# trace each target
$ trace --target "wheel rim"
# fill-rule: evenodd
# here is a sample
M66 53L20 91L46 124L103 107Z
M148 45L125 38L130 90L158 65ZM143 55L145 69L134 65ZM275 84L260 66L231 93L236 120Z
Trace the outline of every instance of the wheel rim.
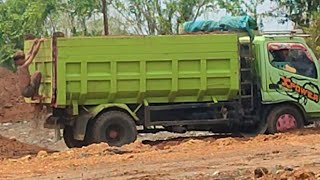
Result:
M124 129L119 125L113 125L109 126L106 130L106 138L108 143L116 143L121 140L124 134Z
M284 132L289 130L296 129L297 127L297 122L294 116L290 114L284 114L280 116L279 117L277 121L277 131L280 132Z

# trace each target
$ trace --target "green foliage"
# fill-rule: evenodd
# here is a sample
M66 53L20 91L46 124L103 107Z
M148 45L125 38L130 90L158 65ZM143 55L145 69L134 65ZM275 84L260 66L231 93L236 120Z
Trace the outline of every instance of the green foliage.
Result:
M90 18L97 12L101 9L101 5L100 0L68 0L63 2L61 6L61 10L62 14L66 14L70 20L69 25L70 23L72 27L71 27L73 35L89 35L87 25L87 20ZM82 30L78 31L77 32L77 24L79 24ZM62 18L64 17L59 17Z
M41 0L7 0L7 1L0 3L0 65L5 67L11 70L14 70L14 66L12 63L12 59L11 57L15 49L23 49L23 41L24 35L28 34L32 34L38 36L43 35L44 33L43 27L48 14L55 12L55 8L54 4L57 2L54 0L43 1Z
M312 36L309 38L308 39L308 43L313 50L319 59L320 57L320 13L315 13L313 14L314 20L311 22L310 27L306 28L305 29L306 32Z
M266 0L237 0L239 1L231 0L217 0L218 4L221 8L225 8L226 10L234 15L240 15L247 14L252 16L257 19L257 17L262 16L272 16L273 12L277 11L282 13L286 13L291 20L299 25L304 27L308 27L313 17L313 12L320 12L320 0L270 0L270 2L276 3L279 5L274 9L272 9L266 12L260 13L257 12L257 6L263 4Z
M320 1L318 0L276 0L274 1L278 1L282 6L287 7L288 14L290 19L294 22L303 27L307 27L309 26L311 21L312 21L314 11L315 12L320 12Z
M54 31L60 31L67 32L69 28L73 35L98 35L102 31L94 28L92 32L88 32L88 25L87 21L94 15L101 11L101 5L100 0L45 0L47 1L39 0L7 0L5 1L0 1L0 66L4 66L11 69L12 60L11 59L12 53L17 49L23 49L24 45L24 36L30 34L34 35L37 37L50 35Z
M125 20L131 24L135 32L139 34L172 34L178 32L178 25L186 21L194 20L203 13L204 7L207 4L212 1L208 0L156 0L152 1L148 0L115 0L110 3Z
M15 67L12 57L13 52L14 54L13 47L9 45L2 45L0 48L0 66L8 69L15 72L16 70L16 65Z
M217 1L219 6L220 7L225 9L233 15L238 15L236 16L243 15L247 15L251 16L255 19L257 20L260 17L269 16L273 16L273 13L279 11L282 7L278 2L279 6L276 7L268 10L264 12L258 12L257 9L258 6L263 4L267 0L240 0L236 1L232 0L219 0ZM273 0L271 0L272 3Z

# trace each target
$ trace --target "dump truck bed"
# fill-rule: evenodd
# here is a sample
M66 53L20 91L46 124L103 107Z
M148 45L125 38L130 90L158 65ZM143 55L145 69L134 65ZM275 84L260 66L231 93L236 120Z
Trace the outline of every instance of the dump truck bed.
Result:
M205 34L201 35L152 36L104 37L89 37L57 38L57 45L52 44L51 40L47 40L41 49L31 68L31 73L38 69L45 75L39 92L47 97L46 103L54 102L58 106L70 105L75 102L80 105L94 105L110 103L116 103L131 104L140 103L146 100L150 103L199 102L216 100L220 101L229 100L235 97L239 89L239 73L238 38L237 34ZM26 42L26 51L31 46L31 42ZM55 45L57 55L56 60L53 55ZM57 97L53 96L55 91Z

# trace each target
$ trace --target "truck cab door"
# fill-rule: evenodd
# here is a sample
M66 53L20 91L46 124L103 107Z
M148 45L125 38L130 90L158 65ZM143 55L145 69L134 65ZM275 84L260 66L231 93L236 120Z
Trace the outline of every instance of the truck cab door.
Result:
M267 59L266 64L266 80L267 86L266 88L267 92L265 98L269 103L278 102L293 101L302 105L308 113L319 112L320 107L319 102L319 69L318 71L319 65L317 59L306 44L293 42L271 42L267 44Z

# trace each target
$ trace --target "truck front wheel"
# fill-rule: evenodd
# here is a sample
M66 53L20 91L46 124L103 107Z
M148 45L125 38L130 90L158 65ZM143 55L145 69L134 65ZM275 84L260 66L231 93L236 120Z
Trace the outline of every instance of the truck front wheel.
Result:
M272 134L282 132L286 132L290 130L303 128L304 124L303 117L300 111L296 108L292 106L288 105L282 105L276 107L272 109L267 117L268 128L268 132Z
M130 116L123 112L117 111L110 111L102 114L98 117L92 128L92 139L94 143L98 143L105 142L109 145L112 146L122 146L126 144L129 144L133 142L137 139L137 132L136 125L134 121Z

